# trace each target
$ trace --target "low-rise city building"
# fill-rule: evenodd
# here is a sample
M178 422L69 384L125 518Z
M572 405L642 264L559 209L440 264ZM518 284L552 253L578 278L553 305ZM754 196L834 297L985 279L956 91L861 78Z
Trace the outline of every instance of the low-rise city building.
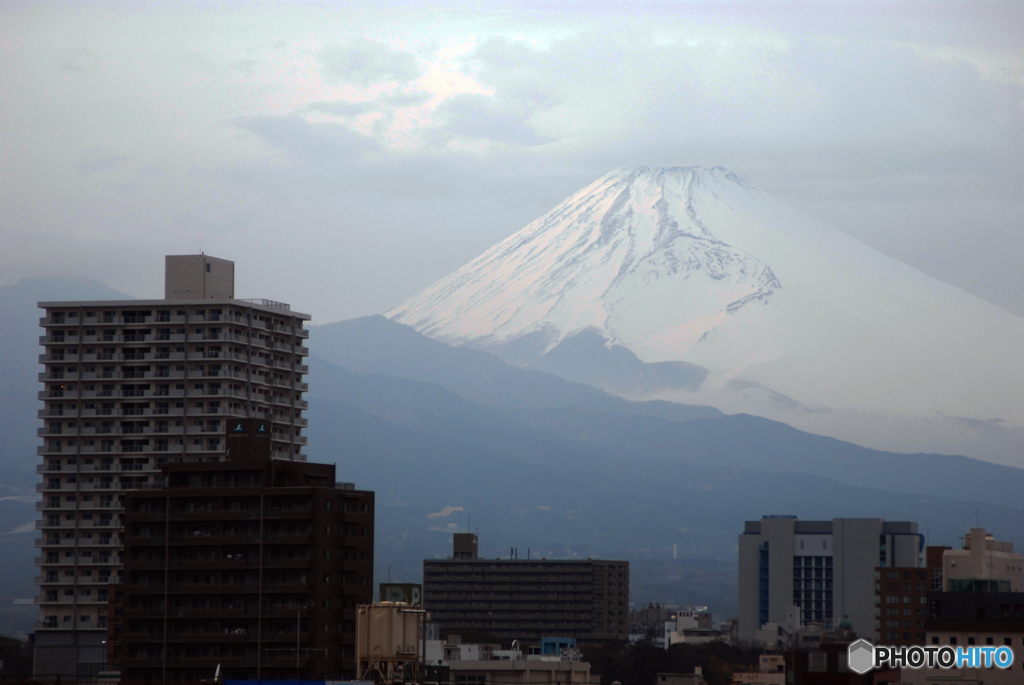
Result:
M786 685L786 678L785 657L780 654L761 654L759 658L758 671L740 671L734 672L731 681L732 685Z
M525 652L515 643L511 649L504 649L498 644L463 643L460 635L450 635L445 639L426 640L427 682L439 685L487 685L491 684L532 685L590 685L597 676L591 677L589 662L581 661L574 641L563 638L541 638L541 644Z
M423 605L443 633L479 630L507 640L536 641L547 635L562 635L582 641L624 640L628 638L629 563L625 561L582 559L557 560L504 558L500 559L482 559L476 555L476 534L463 533L454 535L452 558L443 560L429 559L424 561L423 582Z
M655 685L705 685L705 681L702 673L702 668L698 666L694 668L694 673L660 673L656 674Z
M666 622L665 626L664 645L667 648L674 644L686 643L691 644L701 644L716 641L729 642L730 636L719 631L714 624L714 617L707 607L696 607L688 606L679 608L671 621Z

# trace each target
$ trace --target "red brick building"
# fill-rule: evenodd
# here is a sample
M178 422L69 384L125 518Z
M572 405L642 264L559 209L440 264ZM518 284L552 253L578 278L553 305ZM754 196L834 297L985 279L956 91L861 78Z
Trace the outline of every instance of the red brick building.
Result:
M926 641L925 621L928 617L929 607L928 592L942 590L942 553L950 547L928 546L926 550L926 563L924 568L908 568L876 567L875 572L876 617L875 638L879 643L890 645L925 645Z

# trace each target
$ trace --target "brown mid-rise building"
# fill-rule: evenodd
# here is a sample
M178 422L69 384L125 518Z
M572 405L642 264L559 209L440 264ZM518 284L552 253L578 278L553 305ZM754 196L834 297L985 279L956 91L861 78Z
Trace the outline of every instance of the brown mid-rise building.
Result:
M477 557L477 540L474 534L456 534L453 541L453 559L424 561L423 587L424 607L443 632L478 630L501 638L536 641L545 636L573 637L580 641L624 640L628 638L629 602L629 566L628 561L520 559L482 559Z
M124 583L118 620L110 624L122 632L110 636L119 654L123 679L134 681L178 681L211 679L219 664L224 679L311 680L355 678L355 607L372 601L374 494L335 483L335 466L271 458L273 425L261 419L234 419L227 424L226 461L163 465L167 487L126 492Z
M924 645L926 641L925 621L929 615L929 592L941 590L943 585L943 553L950 547L928 546L925 551L925 567L876 567L876 640L887 645Z

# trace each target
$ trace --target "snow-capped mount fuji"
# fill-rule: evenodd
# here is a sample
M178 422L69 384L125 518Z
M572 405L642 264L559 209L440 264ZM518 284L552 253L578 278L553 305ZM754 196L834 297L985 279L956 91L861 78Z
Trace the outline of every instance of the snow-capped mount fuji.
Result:
M700 371L679 382L660 382L659 397L715 404L725 410L766 414L812 430L892 449L950 448L949 435L966 431L1016 429L1024 425L1024 320L954 287L927 276L790 207L725 168L642 168L611 172L570 197L537 220L386 314L444 343L489 349L522 365L558 370L544 360L571 360L566 347L587 338L601 341L607 350L627 351L654 370L679 363ZM923 443L876 440L862 434L866 424L903 419L915 422L915 435L932 435ZM892 433L906 435L906 422Z

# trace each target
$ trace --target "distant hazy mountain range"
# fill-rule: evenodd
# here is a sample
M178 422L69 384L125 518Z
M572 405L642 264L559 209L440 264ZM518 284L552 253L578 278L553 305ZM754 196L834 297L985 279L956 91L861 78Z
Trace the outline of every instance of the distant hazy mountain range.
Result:
M309 459L338 464L338 478L377 491L376 577L418 581L423 558L449 554L451 532L471 524L481 535L481 554L500 557L513 547L545 557L617 557L631 560L633 600L707 604L723 615L735 611L736 538L744 520L783 512L810 518L862 516L917 520L935 543L953 544L977 518L999 537L1024 545L1024 471L957 456L892 454L806 433L777 422L748 415L726 415L711 407L632 401L541 371L517 368L484 351L449 346L379 315L311 328ZM34 279L0 289L0 337L0 431L0 483L8 494L0 499L0 572L0 632L31 626L33 607L13 607L13 598L32 597L33 532L20 532L37 517L32 504L36 479L37 300L125 298L99 283Z
M487 350L520 367L545 370L637 399L657 397L776 418L798 427L889 450L952 449L998 462L1024 465L1024 320L954 287L927 276L791 208L725 168L640 168L611 172L562 202L548 213L386 314L441 342Z
M796 430L784 424L748 415L725 415L712 408L657 402L633 402L541 372L517 368L479 350L450 347L379 316L314 327L311 338L310 456L335 459L343 476L378 491L379 556L405 577L417 577L421 557L448 554L450 530L467 525L467 510L480 533L483 553L499 555L514 547L557 556L613 556L631 559L635 570L634 598L639 601L705 601L726 614L735 606L735 549L743 520L782 512L807 518L868 517L918 521L933 543L954 545L976 519L1020 546L1024 541L1024 518L1019 493L1024 485L1024 471L957 456L881 452Z

